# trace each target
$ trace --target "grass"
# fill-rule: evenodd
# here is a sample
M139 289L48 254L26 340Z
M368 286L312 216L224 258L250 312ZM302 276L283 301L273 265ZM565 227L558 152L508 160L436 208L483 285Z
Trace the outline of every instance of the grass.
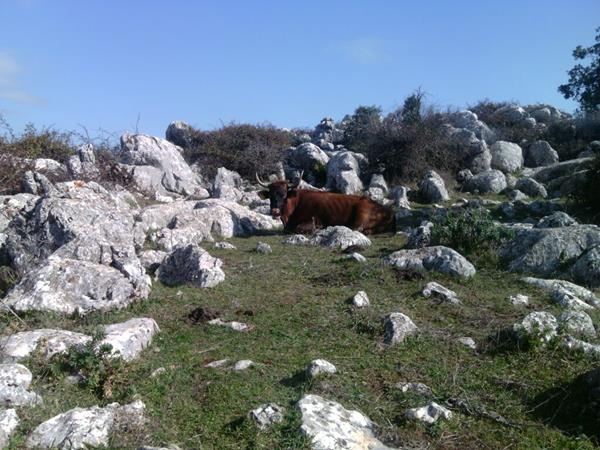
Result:
M339 253L319 248L280 245L281 236L264 236L231 240L239 250L206 249L223 259L227 280L215 288L202 290L186 286L168 288L155 281L150 298L125 310L103 314L93 314L82 319L43 314L23 315L24 325L16 326L14 318L3 318L4 333L50 326L91 333L99 326L136 317L154 317L162 330L137 361L125 365L113 384L111 398L98 397L93 390L68 384L37 361L24 362L34 373L33 389L45 398L42 407L19 409L21 423L8 448L21 448L29 431L43 421L72 407L130 401L138 396L145 402L150 422L141 432L113 435L110 448L136 448L140 445L163 445L174 443L185 449L307 449L310 443L298 433L300 418L293 404L305 393L315 393L367 414L379 427L381 439L392 446L425 447L436 449L505 449L596 449L598 435L583 436L583 431L542 413L545 394L570 383L578 375L597 366L597 361L556 348L497 349L496 334L534 310L559 311L545 292L521 283L518 276L492 268L480 268L473 281L459 281L435 274L411 281L402 280L393 269L380 265L380 256L400 248L403 243L398 237L374 237L374 245L363 253L368 259L367 265L341 260ZM439 404L454 396L496 412L518 426L508 427L488 419L456 413L454 420L429 427L403 421L404 409L424 405L428 400L393 388L398 381L420 381L431 387ZM383 348L380 316L395 311L404 312L420 327L420 334L395 347ZM243 334L221 327L191 323L185 316L198 305L220 310L224 319L248 322L255 328ZM286 407L285 421L269 431L259 431L247 418L248 411L267 401ZM463 304L459 306L438 304L420 294L425 283L434 280L456 291ZM337 366L338 374L309 382L304 377L303 370L314 358L324 358ZM251 359L257 364L242 373L204 367L209 361ZM359 290L366 290L373 306L367 311L352 311L347 301ZM518 293L530 295L532 305L527 308L511 306L506 297ZM470 336L481 346L476 353L455 341L461 336ZM271 244L274 253L263 255L253 251L258 240ZM153 378L150 374L161 366L167 371Z

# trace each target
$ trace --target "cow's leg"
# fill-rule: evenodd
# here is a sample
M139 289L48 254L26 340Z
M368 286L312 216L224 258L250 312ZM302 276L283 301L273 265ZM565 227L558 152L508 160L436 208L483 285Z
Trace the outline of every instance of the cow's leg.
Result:
M370 233L369 225L370 217L370 212L368 208L366 208L359 204L356 208L352 225L352 228L356 230L361 232Z

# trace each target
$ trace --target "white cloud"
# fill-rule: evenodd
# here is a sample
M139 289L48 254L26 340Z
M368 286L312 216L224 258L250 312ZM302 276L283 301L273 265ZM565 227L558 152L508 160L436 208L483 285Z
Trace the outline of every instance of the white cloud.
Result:
M385 47L385 43L382 39L374 37L363 37L359 38L355 38L337 45L336 50L345 58L353 62L361 64L372 64L386 61L386 60L390 59Z
M22 104L41 104L43 100L27 92L20 85L19 76L22 74L23 70L14 57L7 53L0 51L0 99Z

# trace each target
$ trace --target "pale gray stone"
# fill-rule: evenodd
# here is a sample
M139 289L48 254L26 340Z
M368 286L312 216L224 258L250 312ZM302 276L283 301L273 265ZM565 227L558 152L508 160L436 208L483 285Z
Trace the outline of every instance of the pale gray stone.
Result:
M306 245L310 244L310 240L306 236L299 234L289 236L282 241L282 244L287 245Z
M420 225L412 230L408 238L405 248L410 249L414 249L426 247L431 244L431 237L432 231L434 224L428 221L423 221Z
M253 328L251 326L245 323L234 321L224 321L220 318L216 318L207 322L208 324L222 326L230 328L234 330L234 331L238 331L243 332L249 331Z
M477 174L467 180L465 184L465 189L470 192L478 192L479 194L496 193L502 192L507 186L506 177L500 170L489 170Z
M242 178L237 172L229 170L221 166L217 171L213 184L212 191L212 197L233 201L240 201L243 195L242 188Z
M124 322L105 326L104 329L105 336L98 344L96 348L100 348L103 345L108 344L112 346L111 355L129 362L137 358L144 348L149 346L155 333L160 331L156 322L150 318L134 318Z
M529 297L525 295L521 294L517 294L515 295L511 295L509 298L510 303L514 305L521 305L525 306L529 305Z
M250 411L249 416L252 421L262 430L266 429L277 423L279 423L283 421L284 408L274 403L269 403L267 404L263 404L256 408Z
M457 340L459 343L473 350L477 350L477 345L475 341L470 337L459 337Z
M49 359L56 354L66 352L70 347L77 346L82 346L88 343L92 338L86 335L65 330L49 329L39 329L37 330L21 332L0 338L0 357L3 362L12 362L19 361L30 356L36 349L45 359Z
M364 155L344 150L337 153L330 159L327 165L327 189L334 190L346 194L358 194L362 193L364 186L360 178L362 171L366 166L368 162Z
M523 155L521 147L517 144L504 141L496 141L490 148L492 158L491 163L491 167L506 173L514 172L523 167Z
M237 247L234 245L230 243L225 241L220 241L222 242L216 242L214 245L215 248L230 250L237 250Z
M358 411L346 409L339 404L325 399L317 395L308 394L303 396L297 404L302 416L301 432L312 440L310 444L313 450L353 450L358 449L381 450L388 450L389 448L381 443L375 436L375 424L367 417Z
M11 408L0 411L0 448L5 448L8 444L9 440L11 436L19 425L20 421L17 414L15 410Z
M535 226L537 228L556 228L574 225L578 225L577 221L566 213L561 211L557 211L548 216L544 216Z
M563 333L584 338L593 339L596 337L596 331L591 317L586 313L582 311L565 311L557 317L559 328Z
M515 185L515 188L521 191L527 195L533 197L539 197L546 198L548 194L544 185L535 180L536 179L526 177L518 180Z
M555 279L543 279L531 277L526 277L521 279L526 283L542 288L550 292L553 298L557 301L562 304L572 302L577 305L580 305L580 309L588 309L600 307L600 301L592 291L568 281Z
M346 250L347 248L356 246L361 247L367 247L371 245L371 241L366 236L360 232L343 226L333 226L318 231L310 240L310 245L323 246L333 249Z
M383 340L386 345L392 345L402 343L406 337L416 334L418 330L418 328L410 318L404 314L399 312L395 312L385 316L383 321L384 329L384 336Z
M529 167L536 167L545 166L559 162L559 158L558 154L547 141L536 141L530 145L525 154L525 164Z
M474 266L465 258L457 252L447 247L441 246L434 246L420 249L402 250L393 253L383 259L384 263L403 270L414 270L418 272L426 272L433 271L442 273L453 276L467 278L473 276L476 272Z
M448 420L452 419L452 412L435 402L432 402L427 405L422 407L409 409L405 412L405 417L410 420L419 421L429 424L432 424L436 422L440 419Z
M255 364L253 361L249 360L238 360L233 366L231 370L236 371L241 371L246 370Z
M306 373L308 378L314 378L319 376L323 374L335 374L337 371L336 367L331 363L323 359L317 359L312 361L306 369Z
M27 448L38 448L49 449L53 448L66 449L82 449L90 447L108 446L110 433L116 430L120 422L127 421L132 425L139 422L143 418L145 406L140 400L128 405L120 406L119 403L112 403L104 407L94 406L87 408L75 408L52 418L44 422L34 429L27 439L25 444Z
M358 308L361 308L370 306L370 302L367 293L364 291L360 291L352 297L352 305Z
M171 254L168 255L157 270L157 278L162 282L168 285L174 285L186 283L190 283L200 287L213 287L225 280L225 275L221 268L222 262L220 259L212 257L208 252L194 244L191 244L184 247L176 247Z
M514 324L513 328L515 332L524 337L535 340L539 340L543 343L547 343L557 336L558 324L556 319L551 313L537 311L529 314L519 323Z
M419 382L400 382L396 384L395 383L395 387L399 389L404 393L410 392L415 393L422 395L426 397L432 397L433 395L431 388L424 384Z
M444 181L439 174L432 170L429 170L420 183L419 196L427 203L441 202L448 201L450 198L446 189Z
M453 304L460 304L460 301L457 296L456 292L449 289L436 282L429 282L424 288L422 292L425 297L431 297Z
M272 250L270 245L266 243L262 242L258 242L256 246L255 250L257 253L266 254L272 253Z

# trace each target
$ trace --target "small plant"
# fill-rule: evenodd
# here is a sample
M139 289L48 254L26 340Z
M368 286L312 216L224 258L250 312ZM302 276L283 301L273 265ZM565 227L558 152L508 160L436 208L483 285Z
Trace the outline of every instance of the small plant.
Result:
M442 218L435 222L432 232L432 237L433 241L439 244L448 246L464 254L482 254L489 250L495 250L506 240L514 236L512 232L494 223L489 212L484 209L468 209L455 212L451 211Z
M97 333L86 345L71 347L68 351L55 357L50 369L55 378L65 373L78 375L80 379L79 386L92 390L100 399L112 399L117 397L116 393L123 383L123 359L115 357L111 344L98 345L103 336Z
M0 266L0 297L2 297L11 287L17 283L19 278L17 272L12 269L11 267L7 266Z
M600 182L600 154L597 154L588 171L584 180L575 192L571 196L574 201L580 215L594 222L600 223L600 198L598 195L598 186Z

